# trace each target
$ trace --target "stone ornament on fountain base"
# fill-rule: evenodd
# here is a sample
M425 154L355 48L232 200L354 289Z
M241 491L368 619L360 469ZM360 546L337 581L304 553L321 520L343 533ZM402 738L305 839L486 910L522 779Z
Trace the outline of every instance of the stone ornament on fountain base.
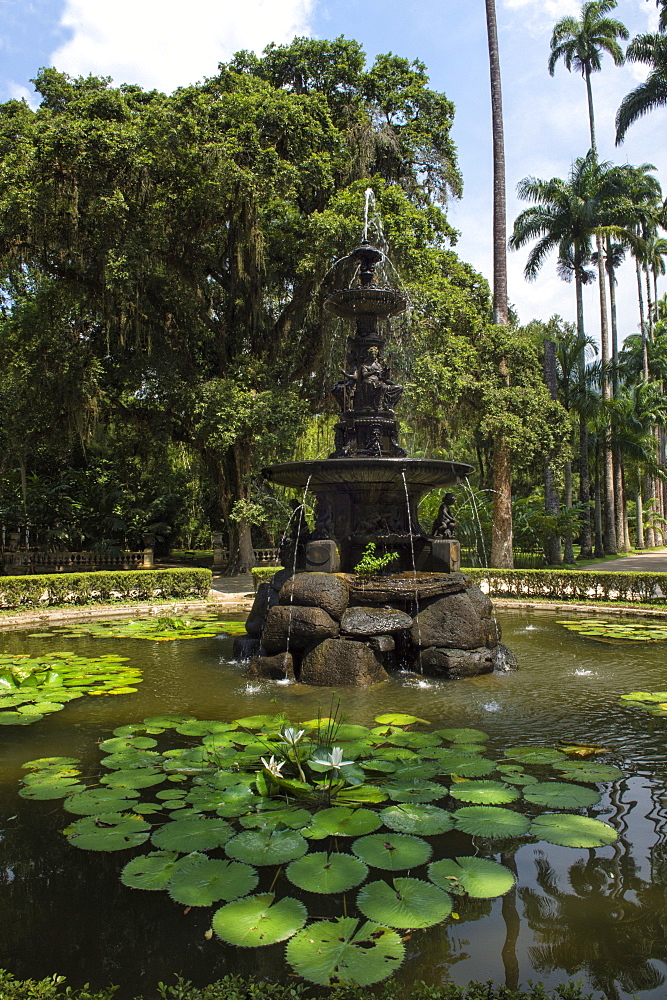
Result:
M333 574L340 572L340 552L335 540L317 540L306 543L306 571Z

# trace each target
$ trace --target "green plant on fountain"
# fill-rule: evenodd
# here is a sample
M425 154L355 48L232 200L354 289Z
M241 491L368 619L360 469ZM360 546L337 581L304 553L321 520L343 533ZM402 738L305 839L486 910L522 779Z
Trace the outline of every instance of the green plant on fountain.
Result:
M457 917L466 918L467 899L488 900L511 891L516 879L493 855L510 852L529 839L588 850L613 843L617 835L609 825L584 813L601 799L595 785L622 776L619 769L604 763L574 760L563 750L537 746L510 747L494 757L486 753L487 734L475 729L431 729L425 720L399 713L379 714L371 726L346 724L335 718L317 718L293 725L283 716L257 715L226 722L166 714L121 727L101 743L103 772L84 776L75 758L51 757L27 762L21 795L30 799L64 799L64 809L78 817L63 830L70 844L85 850L115 852L150 847L124 864L120 876L125 886L146 891L166 891L175 902L186 907L213 907L210 932L228 945L251 948L286 942L286 961L295 974L317 984L372 984L388 977L403 963L405 930L435 926L451 918L456 900ZM321 920L323 896L337 915ZM464 853L460 837L470 837L470 850Z
M376 544L371 541L366 547L360 560L353 569L357 575L370 576L380 573L398 561L401 558L397 552L389 552L383 555L376 555Z

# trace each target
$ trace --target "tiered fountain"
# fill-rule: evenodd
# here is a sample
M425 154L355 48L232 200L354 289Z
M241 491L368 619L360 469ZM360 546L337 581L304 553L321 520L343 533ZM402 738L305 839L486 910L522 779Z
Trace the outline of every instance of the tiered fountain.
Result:
M330 294L324 306L333 315L356 321L355 335L349 339L345 371L331 391L340 408L333 455L324 460L285 463L264 469L266 479L284 486L315 494L315 527L311 533L298 505L280 552L285 569L260 587L246 627L250 639L238 645L257 655L250 662L250 672L259 676L299 678L300 682L323 685L363 685L386 679L388 670L397 667L453 678L488 672L513 660L502 643L490 602L460 571L460 546L454 535L455 522L449 508L453 497L446 493L429 536L418 521L418 502L425 493L463 481L473 470L469 465L447 461L409 458L398 443L398 426L394 410L403 389L391 380L378 321L400 314L407 308L407 298L396 289L375 287L375 271L384 254L365 241L346 258L356 269L360 283ZM393 553L395 573L379 576L355 575L355 569L370 542L379 554Z

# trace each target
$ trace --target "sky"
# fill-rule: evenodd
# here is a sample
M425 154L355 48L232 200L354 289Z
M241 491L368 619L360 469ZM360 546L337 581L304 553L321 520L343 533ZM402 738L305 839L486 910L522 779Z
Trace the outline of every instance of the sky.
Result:
M86 0L0 0L0 100L24 98L35 107L35 95L30 80L41 66L53 66L72 75L109 75L116 83L129 82L169 91L215 74L218 64L240 49L260 51L268 42L287 43L297 34L330 39L341 35L360 41L370 62L377 54L388 52L425 62L433 88L443 92L457 105L453 136L458 148L464 183L463 199L448 206L450 221L461 232L457 251L490 280L492 273L492 165L489 76L484 0L295 0ZM504 102L509 228L525 205L516 198L516 184L524 177L566 177L574 159L587 153L589 140L585 82L559 64L552 79L547 71L549 43L554 23L566 14L579 15L579 0L496 0ZM653 164L667 194L667 109L655 111L631 127L622 147L614 147L614 116L622 98L642 80L646 69L630 63L618 69L607 55L593 81L600 158L618 163ZM508 253L509 295L522 323L557 315L575 321L574 287L557 278L554 258L546 261L537 280L527 283L522 275L528 250ZM635 271L626 263L619 273L618 305L620 338L638 330ZM633 35L657 28L655 0L619 0L615 14ZM587 333L598 337L598 290L595 284L586 290Z

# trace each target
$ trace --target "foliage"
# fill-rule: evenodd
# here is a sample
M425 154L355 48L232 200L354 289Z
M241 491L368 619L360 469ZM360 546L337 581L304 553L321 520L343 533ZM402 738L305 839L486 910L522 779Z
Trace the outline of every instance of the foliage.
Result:
M447 835L483 838L469 844L477 852L496 853L498 840L507 852L530 836L560 844L592 847L614 842L616 834L610 826L580 812L543 813L543 807L580 810L597 804L598 793L581 782L613 780L617 770L570 761L565 751L536 746L510 747L498 761L483 753L486 734L473 729L429 731L429 723L408 714L378 715L373 726L345 725L336 717L307 720L294 727L282 716L259 715L227 722L160 715L116 729L112 738L102 742L104 774L84 780L69 757L30 761L22 795L65 799L64 808L78 816L64 831L73 847L111 853L144 844L149 853L135 856L124 866L120 879L127 887L165 892L184 905L203 907L223 903L212 915L212 929L222 940L240 947L256 947L288 940L287 961L297 973L318 984L368 984L387 978L402 961L403 951L397 931L442 923L452 911L451 892L487 899L511 890L512 875L490 858L460 857L455 868L447 859ZM312 920L307 902L310 893L324 894L343 910L335 920ZM497 770L503 781L469 781L465 778ZM294 886L306 890L306 900L293 899ZM459 805L459 800L507 805Z
M0 654L0 725L26 725L42 719L44 715L62 710L65 704L86 695L111 695L133 693L137 690L133 685L142 682L141 671L125 665L128 658L110 654L94 659L68 652L54 652L34 658L24 654Z
M252 571L252 576L254 588L256 590L262 582L270 582L276 574L281 571L284 567L280 566L263 566L261 567L254 567Z
M84 635L102 638L135 638L156 641L173 641L179 639L214 637L229 631L241 631L236 627L243 623L223 623L216 617L186 619L170 616L155 615L149 618L134 619L126 621L107 621L89 622L53 628L49 634L59 634L67 638Z
M620 621L611 621L600 618L593 619L580 619L573 621L562 621L558 623L582 636L603 641L627 642L667 640L667 626L650 622L631 622L624 618Z
M667 586L667 573L648 573L535 569L527 570L466 569L466 574L477 583L486 585L490 597L533 597L558 600L577 600L587 602L599 600L612 601L635 601L645 603L663 604Z
M380 572L388 568L391 564L396 562L400 558L397 552L389 552L382 555L376 555L377 544L371 542L365 548L361 559L354 568L354 572L363 576L369 576Z
M630 704L636 707L640 707L648 711L650 714L662 717L667 716L667 691L661 691L659 692L632 692L622 695L621 698L623 704Z
M27 608L63 604L109 604L126 599L147 600L158 597L169 598L206 598L211 586L212 572L205 569L169 569L168 570L106 571L83 573L34 575L26 576L7 576L0 578L0 607L11 608Z

